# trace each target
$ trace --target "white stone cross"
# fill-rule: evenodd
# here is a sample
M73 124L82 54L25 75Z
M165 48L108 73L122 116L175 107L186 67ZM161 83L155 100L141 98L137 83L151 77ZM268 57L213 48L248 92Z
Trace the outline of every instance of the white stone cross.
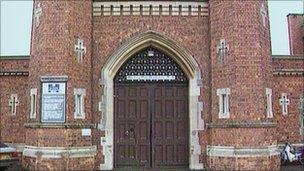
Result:
M225 41L225 39L221 39L217 48L217 53L220 59L224 59L225 55L229 48Z
M42 10L40 2L39 2L36 7L34 15L35 15L35 21L36 27L39 26L40 21L40 17L42 14Z
M260 13L262 17L262 22L264 27L266 27L267 15L267 13L263 2L260 9Z
M16 115L16 108L19 104L19 102L17 98L17 94L12 94L9 102L9 106L11 106L11 113L12 115Z
M76 46L75 44L75 49L74 49L77 55L77 59L78 63L81 63L83 58L83 54L84 55L86 51L86 47L84 46L83 45L83 41L82 39L78 39L77 42Z
M290 104L290 100L287 98L287 94L286 93L282 93L281 99L280 100L280 104L282 107L282 111L283 115L287 115L288 113L288 105Z

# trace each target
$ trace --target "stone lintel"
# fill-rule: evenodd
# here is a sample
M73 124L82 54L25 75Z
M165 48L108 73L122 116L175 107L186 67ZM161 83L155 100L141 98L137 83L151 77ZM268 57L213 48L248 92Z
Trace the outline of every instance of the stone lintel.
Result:
M0 56L0 60L29 60L30 58L30 56L26 55L13 55L11 56Z
M220 128L263 128L272 127L276 127L276 123L272 122L255 121L251 122L245 121L240 121L238 122L234 121L235 122L216 123L206 123L207 129Z
M59 75L61 76L41 76L41 82L66 82L68 80L68 76L64 75Z
M273 55L271 56L272 60L304 60L304 56L302 55Z
M96 126L95 124L85 124L69 123L26 123L23 125L27 128L60 128L77 129L89 128L93 129L97 127Z

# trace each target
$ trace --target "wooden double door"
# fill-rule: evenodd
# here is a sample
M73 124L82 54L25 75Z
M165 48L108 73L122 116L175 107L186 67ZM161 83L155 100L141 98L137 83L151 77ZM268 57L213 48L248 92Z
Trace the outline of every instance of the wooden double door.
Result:
M163 83L156 84L152 83L136 83L127 84L115 83L114 102L115 115L114 122L115 127L114 136L114 140L115 168L129 167L133 168L145 168L188 167L189 161L189 137L188 133L189 128L188 109L188 85L185 83L181 84Z

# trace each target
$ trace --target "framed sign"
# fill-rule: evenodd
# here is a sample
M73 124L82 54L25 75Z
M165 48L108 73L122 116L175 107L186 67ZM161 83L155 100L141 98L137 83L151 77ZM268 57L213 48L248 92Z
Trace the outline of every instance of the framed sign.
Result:
M65 122L65 103L66 83L64 82L46 82L42 83L42 110L41 122Z

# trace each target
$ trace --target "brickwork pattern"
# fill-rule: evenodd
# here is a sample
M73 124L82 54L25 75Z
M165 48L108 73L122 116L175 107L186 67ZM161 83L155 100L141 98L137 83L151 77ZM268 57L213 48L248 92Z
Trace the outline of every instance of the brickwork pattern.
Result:
M207 128L199 133L201 149L200 159L209 169L250 170L256 169L265 170L278 170L280 166L278 156L266 157L233 158L225 157L207 157L206 145L222 146L233 146L237 148L275 145L288 139L293 142L303 142L303 137L299 133L299 117L298 110L299 95L304 92L304 78L299 76L272 76L272 70L279 69L304 69L304 60L278 59L270 59L269 24L264 27L260 13L261 1L248 2L217 0L209 1L209 16L156 15L142 16L92 16L92 0L72 1L61 0L57 1L40 1L43 12L40 18L40 25L36 27L33 20L31 48L31 60L0 60L0 68L4 70L29 70L29 77L19 76L20 77L0 76L1 132L0 141L19 143L41 147L77 147L97 145L97 156L88 158L77 158L47 159L23 157L23 166L31 170L66 169L97 169L104 160L100 139L106 133L97 129L92 129L92 137L81 137L81 128L43 128L23 127L24 123L40 123L40 103L38 103L37 119L28 119L29 107L29 94L31 88L38 88L38 102L41 101L41 76L52 75L68 75L66 102L66 123L73 124L99 124L101 119L101 113L98 109L98 103L102 99L103 90L99 83L102 68L109 57L117 49L131 38L147 31L154 31L166 36L175 41L189 51L197 62L201 70L202 82L200 99L203 103L202 117L206 123L214 123L225 124L237 121L277 122L277 127L235 128ZM218 119L218 97L215 91L219 88L230 88L232 92L229 96L230 112L230 119ZM86 88L85 105L86 119L74 119L74 88ZM273 97L274 119L266 118L265 88L273 88ZM287 92L291 102L288 116L282 116L278 100L283 92ZM77 38L83 39L86 47L83 63L78 64L74 50ZM217 45L223 37L229 45L229 50L224 61L219 61L216 52ZM17 116L11 116L8 102L12 93L17 93L20 104L17 108ZM35 0L34 7L39 1Z
M23 157L22 160L22 164L23 168L31 170L93 170L94 162L94 158L90 157L84 158L71 158L65 157L58 159L51 159L39 158Z
M287 17L288 24L289 38L290 54L293 55L297 55L304 54L304 15L298 14L289 14Z
M300 101L300 94L304 93L304 76L293 76L289 77L279 76L274 78L275 84L274 95L273 100L274 114L277 124L277 129L276 133L278 142L283 144L287 141L298 143L303 143L303 135L300 135L300 107L299 109ZM287 97L290 101L290 105L288 105L288 114L284 116L282 113L282 106L278 103L282 93L287 93Z
M0 142L20 143L24 143L25 139L25 131L23 125L26 121L28 114L28 94L27 90L28 82L28 76L1 76L0 79L0 119ZM29 64L29 60L27 59L16 60L10 59L0 59L0 71L15 71L20 70L24 71L28 70ZM11 107L9 106L9 102L12 94L17 94L18 99L19 103L16 108L17 112L14 117L11 113Z
M272 156L270 157L253 157L247 158L242 157L236 158L232 158L214 157L208 158L208 169L215 170L280 170L280 163L279 156Z

